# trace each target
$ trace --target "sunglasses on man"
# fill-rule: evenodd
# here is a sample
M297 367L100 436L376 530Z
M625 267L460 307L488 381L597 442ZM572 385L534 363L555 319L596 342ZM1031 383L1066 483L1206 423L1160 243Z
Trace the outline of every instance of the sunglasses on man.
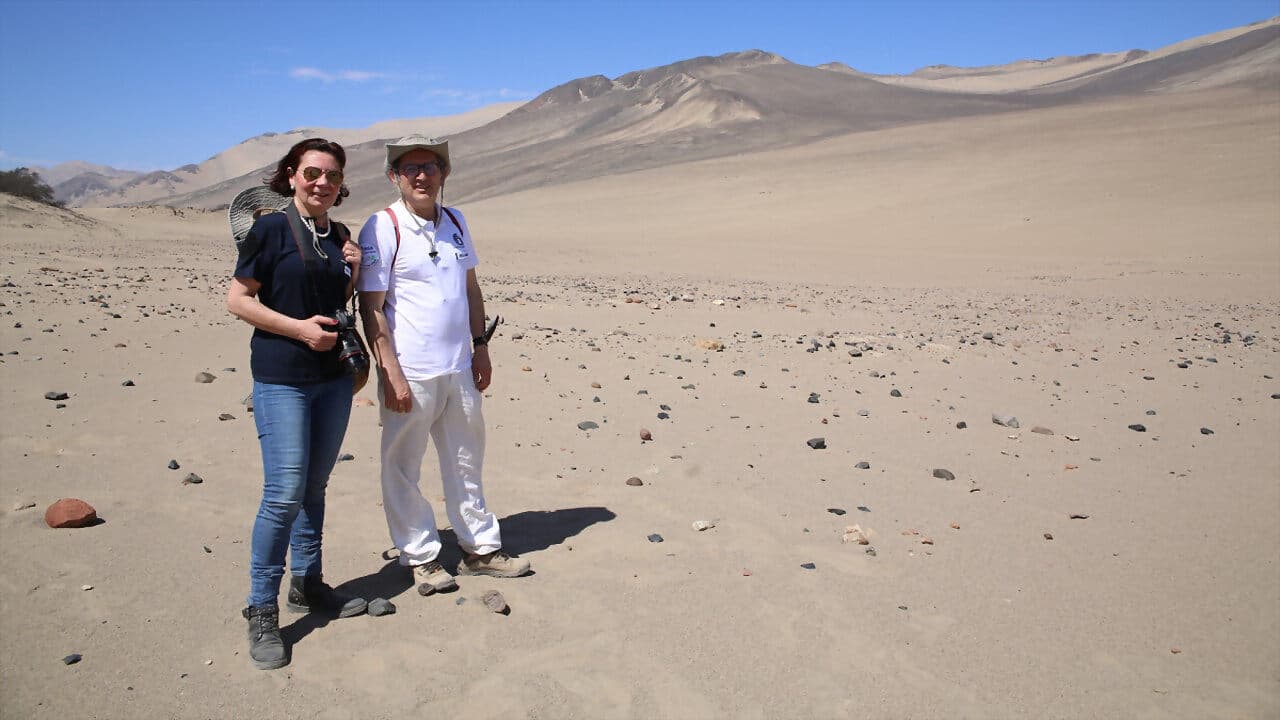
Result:
M441 172L441 166L435 162L428 162L424 163L416 163L404 164L399 167L399 172L407 178L416 178L420 173L424 173L429 177L433 177Z

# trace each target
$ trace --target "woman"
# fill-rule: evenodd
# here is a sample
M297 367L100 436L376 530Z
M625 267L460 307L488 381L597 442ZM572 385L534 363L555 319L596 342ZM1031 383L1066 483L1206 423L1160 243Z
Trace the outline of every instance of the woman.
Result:
M277 598L283 576L286 551L291 555L290 609L299 612L322 611L345 618L366 611L366 601L341 595L322 581L321 545L325 505L325 489L348 424L354 380L340 366L332 314L351 298L360 265L360 251L345 228L326 214L348 191L342 186L345 152L341 146L323 139L307 139L293 146L279 162L267 185L277 193L293 197L284 212L261 215L243 239L227 298L227 310L255 328L251 342L254 414L262 452L265 484L251 539L251 589L243 615L249 622L250 657L256 668L271 669L285 666L289 659L280 634ZM292 225L304 236L295 238Z

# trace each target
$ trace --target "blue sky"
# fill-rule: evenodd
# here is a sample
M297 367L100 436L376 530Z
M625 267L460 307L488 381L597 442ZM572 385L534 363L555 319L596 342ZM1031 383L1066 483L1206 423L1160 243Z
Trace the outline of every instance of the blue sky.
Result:
M905 73L932 64L969 66L1136 48L1153 49L1184 39L1280 15L1280 0L1020 0L672 1L338 2L159 0L0 0L0 168L81 160L131 169L168 169L202 160L252 136L302 127L361 127L385 119L451 114L503 100L525 100L567 80L595 74L614 76L691 57L758 48L808 66L836 60L869 73Z

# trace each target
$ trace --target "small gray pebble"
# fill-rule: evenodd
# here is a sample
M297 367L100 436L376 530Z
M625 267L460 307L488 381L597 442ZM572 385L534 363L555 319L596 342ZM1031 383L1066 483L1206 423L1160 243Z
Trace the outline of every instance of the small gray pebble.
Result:
M396 606L388 600L383 598L375 598L369 602L367 611L370 616L378 617L396 613Z
M124 387L134 387L135 385L134 381L130 380L125 380L120 384Z
M964 421L960 421L956 423L955 427L958 429L966 429L968 424Z
M167 467L172 470L180 469L180 466L176 459L171 459L168 464Z
M62 662L66 665L70 665L78 663L82 660L82 655L78 653L72 653L62 658Z
M845 510L841 508L828 508L827 510L828 512L837 516L842 516L846 514Z
M812 438L806 441L810 448L815 450L826 449L827 446L824 438L818 437L816 438Z
M346 462L355 460L355 456L350 453L343 453L338 457L337 462Z
M664 541L663 537L659 534L655 533L647 536L647 539L652 543L660 543Z
M194 473L189 473L183 481L183 484L202 484L203 480L200 476Z
M954 474L949 470L941 468L937 468L932 471L933 477L947 481L951 481L955 479Z
M855 466L856 469L860 469L865 470L872 468L871 467L870 463L866 461L859 461Z
M65 400L69 398L68 394L66 392L50 391L45 393L44 397L48 400L55 401Z
M1146 432L1146 427L1142 424L1132 424L1127 427L1136 432Z
M211 383L215 380L215 376L213 374L206 372L200 372L195 377L195 382L205 384Z
M868 546L864 551L868 556L875 557L877 554L876 548Z
M800 567L807 570L812 570L816 569L816 564L812 562L801 563Z
M577 427L581 430L597 429L599 426L598 424L592 421L583 421L578 423Z
M893 397L898 398L902 397L902 393L897 388L890 390L890 396Z
M1203 435L1210 435L1215 434L1213 430L1207 427L1200 428L1200 433Z

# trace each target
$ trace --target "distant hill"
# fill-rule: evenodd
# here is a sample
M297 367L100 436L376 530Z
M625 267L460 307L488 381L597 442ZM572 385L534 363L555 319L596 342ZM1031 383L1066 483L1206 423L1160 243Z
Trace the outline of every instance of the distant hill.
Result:
M415 132L434 134L451 134L486 123L518 107L520 103L499 103L456 115L382 121L364 128L351 129L329 128L301 128L282 133L266 133L244 141L198 164L186 165L173 170L145 173L122 171L80 163L65 163L48 170L59 179L53 180L40 173L55 190L55 197L73 206L104 206L153 203L206 188L260 169L275 161L299 140L307 137L322 136L345 145L366 142L375 138L396 137ZM81 172L70 172L83 167Z
M1276 89L1280 84L1280 18L1196 38L1151 52L1141 50L1025 61L983 68L926 67L907 76L872 76L836 62L813 68L758 49L696 58L609 78L597 75L576 79L550 89L522 106L449 134L455 167L447 189L448 202L480 199L545 186L708 158L791 147L838 135L963 117L1093 101L1100 97L1193 91L1227 85ZM151 182L147 196L171 205L213 208L225 205L237 191L261 180L265 158L272 161L287 138L258 153L250 141L219 156L241 160L214 171L202 163L200 185L181 177L136 178L132 183ZM367 132L365 141L348 144L347 182L353 196L342 207L344 217L374 211L393 199L382 169L385 141L401 132ZM168 183L185 192L157 195Z

